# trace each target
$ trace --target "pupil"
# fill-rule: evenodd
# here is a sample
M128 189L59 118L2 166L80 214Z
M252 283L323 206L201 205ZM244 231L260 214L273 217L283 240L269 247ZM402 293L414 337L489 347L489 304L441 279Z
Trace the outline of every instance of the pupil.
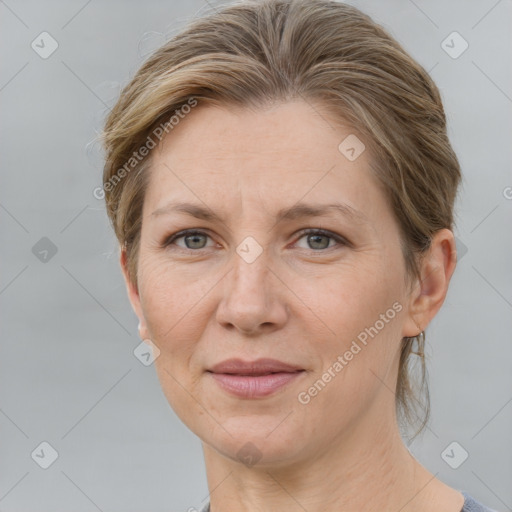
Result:
M197 239L202 237L202 235L198 234L193 234L195 235L190 235L186 237L187 242L191 239L193 240L192 243L193 244L197 242ZM200 247L195 246L191 247L188 248L202 248L202 246ZM187 244L187 248L189 246L188 242Z
M312 239L316 239L316 241L312 243L316 243L317 242L319 238L324 238L324 240L327 240L327 239L326 235L317 234L315 235L310 235ZM312 247L315 248L326 248L325 244L324 243L322 247ZM327 242L327 247L328 245L328 241Z

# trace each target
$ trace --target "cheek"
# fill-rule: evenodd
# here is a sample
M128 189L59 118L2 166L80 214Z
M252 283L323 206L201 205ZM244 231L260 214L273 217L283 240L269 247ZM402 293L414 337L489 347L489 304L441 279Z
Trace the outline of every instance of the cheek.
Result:
M201 310L201 298L206 292L203 285L166 267L165 263L145 261L140 276L140 292L144 314L150 338L161 351L154 364L158 379L163 392L169 404L182 420L194 431L197 419L201 417L202 412L190 395L196 395L199 375L192 366L193 358L203 327L201 317L205 314Z
M396 331L396 326L399 322L398 307L392 308L395 302L403 303L402 289L400 285L402 278L397 270L381 264L377 261L371 261L365 265L342 268L314 281L304 280L301 287L297 286L294 290L303 300L311 312L311 325L317 324L319 328L327 332L334 341L333 348L340 349L366 329L378 322L378 328L382 327L380 320L381 315L385 315L385 329L379 329L385 331ZM391 309L387 317L385 312Z
M178 272L167 264L156 259L156 261L146 261L141 266L140 291L143 311L150 334L152 338L162 350L174 353L178 348L182 349L186 346L188 340L193 341L195 332L201 332L201 301L211 287L207 278L200 280L182 271Z
M341 272L317 283L310 289L306 303L315 316L311 315L309 324L313 330L318 329L322 331L321 342L312 347L322 367L317 370L308 384L312 385L320 379L317 387L323 390L317 394L324 396L316 402L328 404L332 399L343 407L359 407L356 402L366 394L371 394L379 384L379 379L385 379L400 347L403 301L399 269L389 268L385 271L385 266L372 264L363 270L360 268L353 272ZM322 387L324 383L329 390L326 394Z
M213 312L205 310L208 306L207 295L218 280L203 274L203 278L199 280L181 267L178 271L160 258L148 259L141 264L140 291L143 310L150 338L160 350L159 356L154 363L163 389L173 408L191 401L189 396L184 391L182 386L186 386L188 390L193 390L201 374L198 370L198 341L202 337L206 323Z

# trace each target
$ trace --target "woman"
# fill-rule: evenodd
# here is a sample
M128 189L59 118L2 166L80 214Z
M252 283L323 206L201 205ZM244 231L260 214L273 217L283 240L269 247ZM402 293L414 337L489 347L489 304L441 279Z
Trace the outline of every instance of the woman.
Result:
M424 371L424 332L444 301L456 263L452 210L460 178L460 166L447 138L445 116L438 89L427 74L382 28L354 7L327 1L270 0L235 4L194 23L154 53L125 88L106 122L104 186L107 210L122 250L120 260L130 301L139 319L139 336L153 347L156 370L165 395L180 419L202 440L210 497L204 511L260 510L448 512L489 511L469 495L447 486L416 461L403 443L401 430L419 424L418 434L428 421L428 399L423 417L417 417L417 398L409 366L418 358Z

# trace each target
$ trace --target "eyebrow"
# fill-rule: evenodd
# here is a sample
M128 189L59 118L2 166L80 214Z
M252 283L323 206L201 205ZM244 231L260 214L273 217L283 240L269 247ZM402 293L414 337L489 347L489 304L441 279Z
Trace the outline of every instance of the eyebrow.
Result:
M309 217L319 217L334 212L342 215L357 223L370 223L367 217L360 211L355 209L347 204L341 203L319 204L298 203L290 207L279 210L276 216L276 222L280 222L284 220L294 220ZM156 217L162 215L176 213L181 213L189 215L193 217L207 221L218 221L225 223L225 219L208 208L197 204L185 202L179 203L171 203L164 206L153 211L151 216Z

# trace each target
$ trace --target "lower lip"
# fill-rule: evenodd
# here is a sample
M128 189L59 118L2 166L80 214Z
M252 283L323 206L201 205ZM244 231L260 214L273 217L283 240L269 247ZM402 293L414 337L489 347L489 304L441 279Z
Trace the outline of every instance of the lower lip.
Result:
M210 372L212 376L220 386L226 391L239 397L248 398L253 398L264 397L272 394L304 373L302 370L295 372L288 372L276 373L260 376L248 376L214 373Z

